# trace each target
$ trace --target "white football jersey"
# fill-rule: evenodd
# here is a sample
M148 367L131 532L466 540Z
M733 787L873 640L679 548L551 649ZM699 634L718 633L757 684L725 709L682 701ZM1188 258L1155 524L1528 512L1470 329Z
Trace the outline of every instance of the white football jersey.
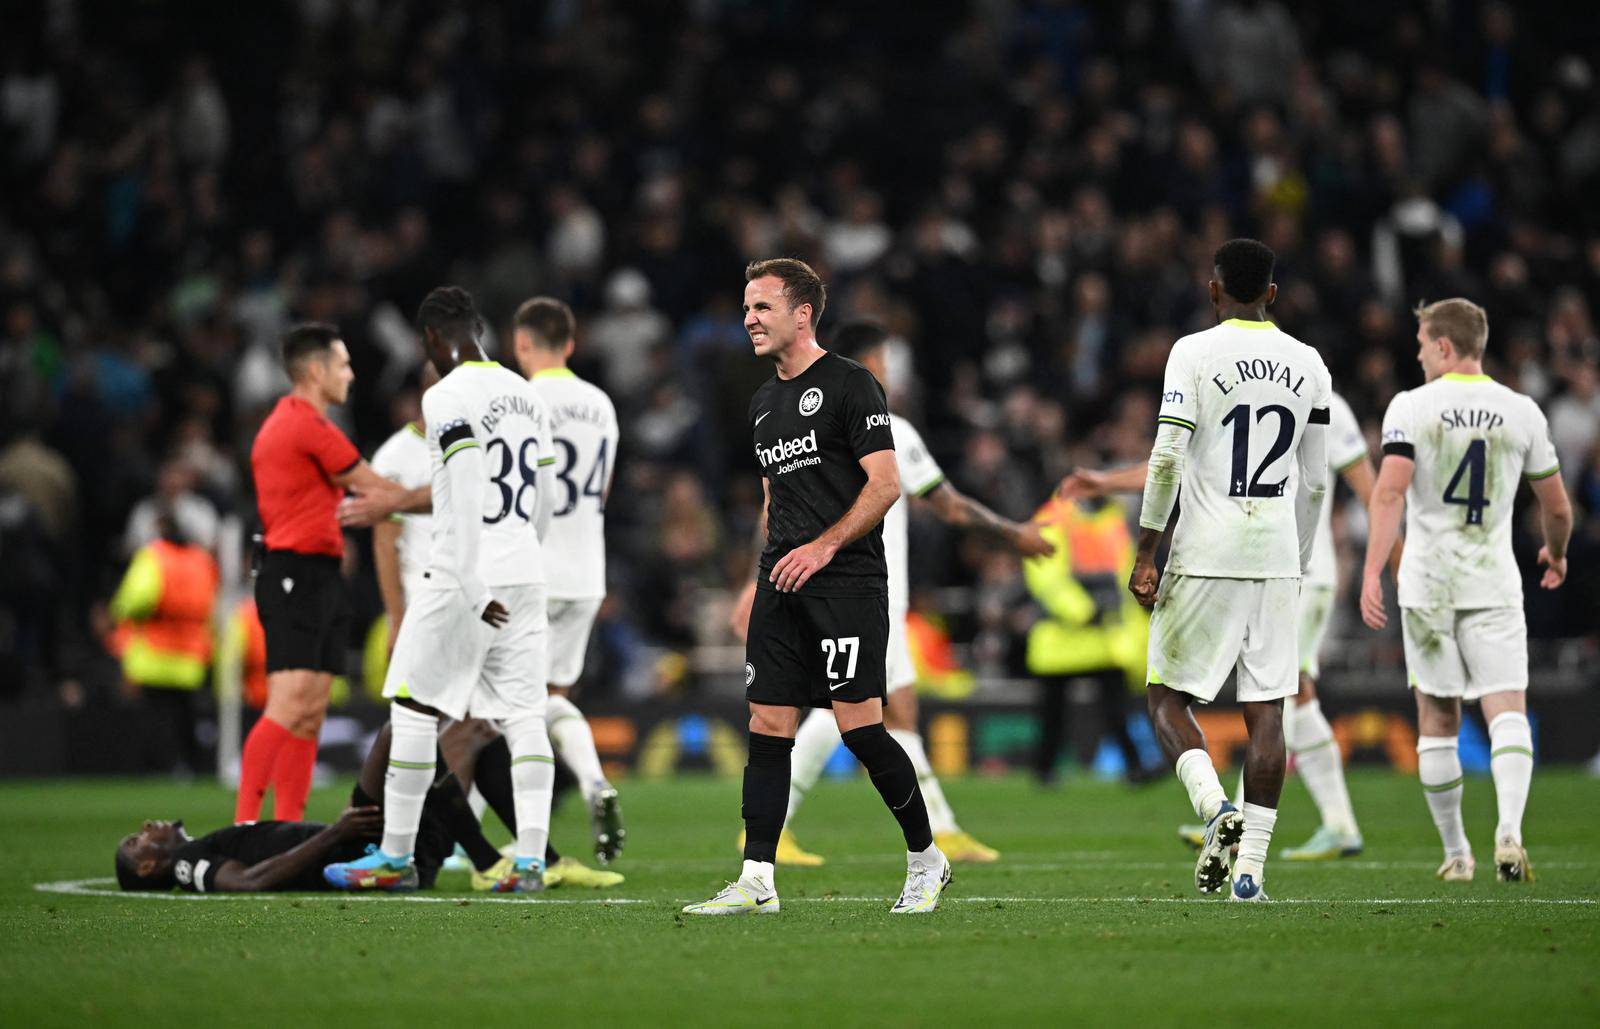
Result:
M1436 609L1480 609L1521 605L1521 577L1511 549L1513 503L1520 480L1546 478L1560 470L1545 416L1533 400L1483 375L1446 374L1419 388L1395 395L1383 421L1383 451L1414 460L1413 478L1407 493L1407 528L1399 578L1399 602L1402 607Z
M606 595L604 516L607 496L617 456L619 429L614 406L603 390L562 367L538 372L530 382L548 405L556 457L557 495L552 521L545 539L545 562L549 598L576 600L601 599Z
M1305 581L1308 586L1335 586L1337 569L1332 526L1334 485L1336 477L1357 462L1367 458L1367 447L1360 426L1347 402L1336 393L1332 393L1330 408L1330 422L1326 436L1329 473L1328 494L1320 510L1312 554Z
M922 497L944 481L944 474L928 450L918 431L905 418L890 413L891 430L895 443L894 449L902 493L884 516L882 538L888 573L888 601L891 618L902 617L909 607L908 524L908 497Z
M479 575L484 586L540 585L546 581L542 550L535 526L538 468L555 463L545 403L529 382L495 362L465 361L426 392L422 401L432 472L433 527L428 564L429 575L448 578L459 550L452 518L452 505L465 502L481 512L482 533L479 545ZM462 450L473 446L482 447L485 479L477 496L455 498L444 462Z
M1332 380L1318 352L1266 322L1230 319L1214 327L1179 339L1168 356L1159 422L1191 430L1181 481L1181 513L1173 536L1167 571L1190 576L1258 579L1300 576L1300 546L1295 514L1296 452L1310 419L1325 423L1329 416Z
M425 434L410 422L390 436L374 455L371 465L376 473L410 490L431 483L431 469L428 443ZM414 600L423 582L423 574L426 570L432 526L431 515L424 513L404 513L390 516L401 524L397 547L402 585L408 603Z

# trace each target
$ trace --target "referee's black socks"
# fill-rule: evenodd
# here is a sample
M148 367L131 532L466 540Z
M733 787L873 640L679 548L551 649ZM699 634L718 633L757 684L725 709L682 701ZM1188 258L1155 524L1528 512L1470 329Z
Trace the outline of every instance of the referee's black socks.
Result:
M790 779L790 761L795 739L766 735L752 731L749 735L749 755L744 775L742 812L746 828L744 859L751 861L773 863L787 808Z
M913 765L904 750L880 722L842 733L843 742L866 769L874 785L901 826L909 852L922 852L933 844L926 806Z

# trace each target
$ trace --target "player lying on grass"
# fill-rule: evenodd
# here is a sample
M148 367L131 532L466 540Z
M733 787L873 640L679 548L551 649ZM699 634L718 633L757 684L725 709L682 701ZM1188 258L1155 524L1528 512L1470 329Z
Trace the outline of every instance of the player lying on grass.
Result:
M258 822L226 827L195 840L187 835L182 821L146 821L141 830L121 840L116 853L116 877L123 890L164 890L176 887L197 892L321 891L329 888L320 871L327 862L357 859L367 852L383 826L380 801L389 754L389 731L385 726L368 755L349 807L332 826L315 822ZM454 772L447 772L430 790L424 804L416 858L417 886L431 888L442 863L460 842L474 865L473 888L492 889L506 860L485 837ZM441 760L477 748L474 767L492 807L511 809L509 754L502 739L483 747L467 730L444 734ZM622 882L621 875L589 869L547 848L547 887L561 884L603 886ZM504 760L495 761L495 750L504 751Z

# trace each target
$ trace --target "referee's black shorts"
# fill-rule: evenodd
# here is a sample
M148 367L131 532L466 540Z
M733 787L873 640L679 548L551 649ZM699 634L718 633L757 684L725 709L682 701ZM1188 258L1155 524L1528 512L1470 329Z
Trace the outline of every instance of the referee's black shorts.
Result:
M255 584L256 603L265 636L267 673L300 669L343 675L349 634L350 614L338 558L322 555L309 555L280 549L265 552Z
M817 597L757 588L747 635L746 692L748 702L791 707L830 707L833 702L857 702L886 697L886 654L889 629L887 594L864 597Z

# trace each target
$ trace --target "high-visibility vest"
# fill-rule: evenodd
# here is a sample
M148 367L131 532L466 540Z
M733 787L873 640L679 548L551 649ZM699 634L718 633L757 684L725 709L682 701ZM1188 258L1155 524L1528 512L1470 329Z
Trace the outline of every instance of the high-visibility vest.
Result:
M1092 512L1071 501L1053 498L1034 515L1043 536L1057 546L1054 555L1023 561L1024 577L1029 590L1046 614L1029 632L1026 658L1030 672L1037 675L1070 675L1122 668L1131 684L1143 681L1148 639L1148 616L1124 587L1133 567L1135 551L1122 504L1113 501Z
M137 551L109 607L117 624L112 646L121 659L124 677L131 683L154 688L196 689L203 683L212 655L213 640L210 622L218 591L219 574L215 559L202 547L156 540Z

